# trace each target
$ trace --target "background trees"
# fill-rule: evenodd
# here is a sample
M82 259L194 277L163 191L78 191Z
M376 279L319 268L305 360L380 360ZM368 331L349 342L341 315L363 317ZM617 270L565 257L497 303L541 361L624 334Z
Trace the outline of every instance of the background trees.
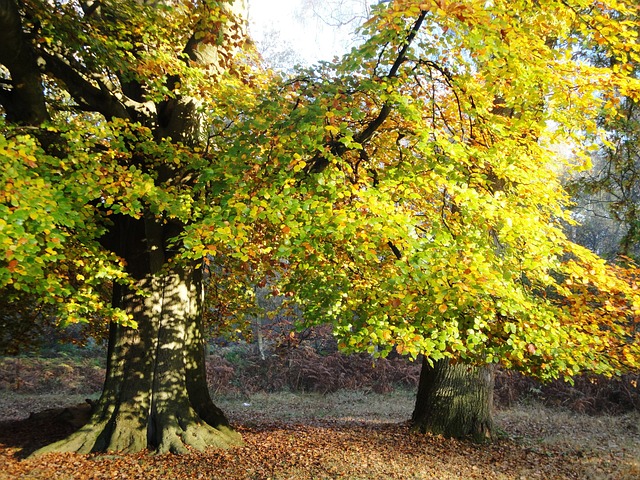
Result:
M630 98L620 98L620 116L605 123L605 127L608 131L607 140L593 156L593 168L576 176L570 181L569 186L576 199L575 215L583 225L575 231L576 239L582 244L607 257L612 258L618 255L637 258L638 254L639 217L638 213L640 180L638 168L638 151L640 128L638 121L638 103Z

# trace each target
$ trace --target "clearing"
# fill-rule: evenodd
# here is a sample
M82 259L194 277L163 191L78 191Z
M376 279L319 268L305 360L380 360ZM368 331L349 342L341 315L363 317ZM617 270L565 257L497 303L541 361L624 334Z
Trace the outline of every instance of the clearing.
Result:
M68 433L82 417L58 410L27 418L31 412L83 402L86 396L28 394L0 391L0 479L173 479L440 479L588 479L635 480L640 478L640 412L614 416L590 416L530 403L497 410L497 423L503 433L501 439L491 445L478 445L444 438L410 433L406 421L411 414L415 392L398 390L384 394L342 390L327 395L308 393L259 393L249 396L232 395L215 399L244 437L246 446L226 451L210 451L181 456L98 454L85 456L70 454L49 455L34 459L23 459L29 452Z

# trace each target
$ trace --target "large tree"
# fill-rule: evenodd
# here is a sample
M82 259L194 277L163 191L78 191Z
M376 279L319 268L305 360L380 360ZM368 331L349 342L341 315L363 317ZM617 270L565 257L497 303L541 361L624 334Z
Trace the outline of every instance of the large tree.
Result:
M60 302L63 323L100 313L112 318L105 389L90 423L68 439L50 448L86 452L97 450L137 451L148 447L175 452L185 451L185 445L196 447L237 445L240 441L209 397L203 361L201 262L175 258L180 249L175 239L189 219L184 214L192 206L189 190L196 182L192 164L207 132L202 116L202 97L231 67L231 58L244 38L244 2L100 2L18 2L11 0L0 3L1 61L6 69L0 99L5 112L2 141L4 176L2 216L4 254L3 285L8 295L37 291L52 303ZM98 284L113 281L113 309L103 306Z
M578 168L588 168L589 151L601 138L601 118L617 119L621 91L636 101L638 84L630 64L637 56L635 11L623 5L545 2L535 6L513 3L435 2L417 6L409 2L398 2L373 18L363 30L370 40L343 60L325 116L328 155L317 155L303 165L310 173L332 165L334 176L321 184L323 193L335 188L331 222L324 223L322 246L294 233L305 251L295 265L288 288L306 308L306 317L332 321L345 349L384 354L394 347L401 353L426 356L413 419L416 429L485 439L491 435L492 363L496 362L545 379L591 371L613 374L637 366L636 296L631 289L635 280L567 240L560 225L570 220L563 209L568 203L557 177L564 163L576 162ZM591 65L575 53L589 45L607 49L617 59L613 66ZM301 212L286 229L287 234L301 227ZM293 207L304 213L310 207L303 203Z
M243 1L0 1L2 85L2 202L0 206L1 286L9 299L25 293L57 306L60 322L110 319L108 371L104 391L90 423L50 449L79 451L156 449L161 452L237 444L239 439L209 397L204 376L202 312L203 283L226 285L229 294L268 280L304 311L306 322L331 322L344 350L366 350L383 356L394 347L399 353L483 369L498 362L544 378L574 374L584 369L612 373L638 365L630 318L640 304L631 279L567 240L561 229L567 203L555 169L558 141L587 148L598 129L596 113L616 115L615 95L638 96L638 83L625 68L591 67L572 58L575 37L607 42L619 56L638 55L624 5L604 1L589 13L590 2L417 2L401 0L379 4L362 31L364 42L336 64L326 63L285 78L262 71L244 43ZM105 304L99 286L112 284L112 304Z

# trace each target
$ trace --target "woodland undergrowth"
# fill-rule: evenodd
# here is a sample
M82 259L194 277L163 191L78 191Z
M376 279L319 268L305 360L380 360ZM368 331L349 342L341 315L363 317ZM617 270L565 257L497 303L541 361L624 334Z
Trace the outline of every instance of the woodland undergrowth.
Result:
M251 345L236 344L215 349L207 360L207 371L210 388L215 396L248 396L261 392L309 392L326 394L342 390L356 390L366 392L387 393L397 389L416 390L419 378L421 362L412 362L400 357L377 359L365 354L346 356L332 349L319 350L311 345L302 344L289 348L279 348L262 358ZM515 372L499 370L496 379L495 401L498 406L507 407L520 403L536 401L547 406L560 407L579 413L592 414L620 414L635 410L640 411L640 375L628 375L615 379L593 376L575 377L573 385L560 379L545 385ZM67 356L44 358L27 356L0 358L0 391L23 394L94 394L100 391L104 377L104 363L102 359Z

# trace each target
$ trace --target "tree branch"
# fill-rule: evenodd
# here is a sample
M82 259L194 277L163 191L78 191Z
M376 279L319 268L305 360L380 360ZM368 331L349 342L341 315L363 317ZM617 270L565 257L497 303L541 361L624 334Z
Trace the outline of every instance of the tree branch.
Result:
M49 115L46 107L41 77L36 58L33 52L32 47L22 28L22 22L18 6L14 0L0 0L0 61L10 72L12 83L12 88L3 92L0 96L0 100L7 114L7 121L23 124L37 125L49 119Z
M427 13L426 11L422 11L420 15L412 27L391 68L385 78L390 79L397 77L399 68L406 59L406 55L422 24ZM355 134L353 138L356 143L363 145L368 141L390 115L392 108L390 102L385 102L377 116L359 133ZM319 173L325 169L330 163L326 157L320 154L316 154L305 169L305 173ZM333 141L328 145L332 155L340 157L349 149L343 144L337 141Z
M105 87L101 88L97 87L79 73L60 55L42 51L42 56L45 61L45 71L64 83L69 93L72 97L83 109L100 113L108 119L115 118L129 118L130 116L125 103L121 101Z
M386 77L388 79L396 78L399 68L406 59L407 52L416 36L423 22L427 12L423 10L420 15L412 27L406 40L389 72ZM392 110L389 102L385 102L376 118L371 122L367 126L362 132L354 136L354 140L358 143L362 144L369 140L390 114Z

